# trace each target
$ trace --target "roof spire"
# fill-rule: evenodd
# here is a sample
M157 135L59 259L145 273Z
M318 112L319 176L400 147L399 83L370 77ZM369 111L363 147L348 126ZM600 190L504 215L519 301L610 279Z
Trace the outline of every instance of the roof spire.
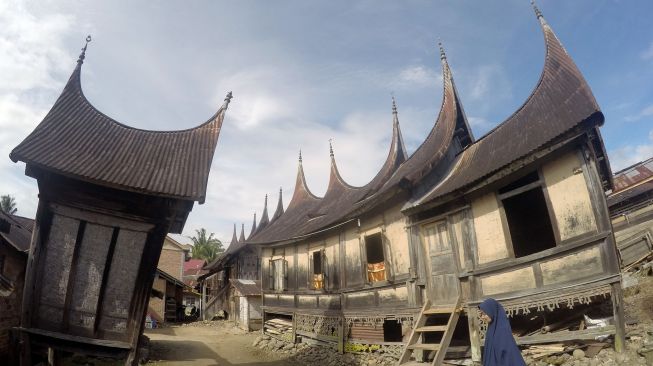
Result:
M300 147L299 152L299 163L301 164L303 160L302 157L302 152Z
M78 64L82 64L85 58L85 53L87 49L88 43L90 43L92 39L91 36L92 35L88 35L85 40L86 41L85 46L81 49L82 51L79 57L77 62Z
M396 101L393 93L392 95L392 112L396 117L397 113L397 110Z
M233 98L232 91L229 91L226 96L224 100L224 106L225 110L227 108L229 104L231 99Z
M533 8L537 18L543 18L543 15L537 6L534 0L531 0L531 4Z
M439 37L438 39L438 44L440 51L440 57L442 60L446 60L446 54L443 46L442 41Z
M334 153L332 144L332 140L334 139L330 138L329 141L330 156L333 158L334 157Z

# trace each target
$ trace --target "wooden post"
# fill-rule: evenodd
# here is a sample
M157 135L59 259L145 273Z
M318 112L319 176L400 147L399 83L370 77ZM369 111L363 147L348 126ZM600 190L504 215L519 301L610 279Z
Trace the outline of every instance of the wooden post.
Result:
M338 325L339 323L338 330L338 351L340 354L344 354L344 350L345 336L344 328L346 323L344 317L345 316L341 316L340 315Z
M293 313L292 316L292 343L295 344L296 342L296 334L297 334L296 330L297 326L296 317L296 313Z
M478 318L475 309L468 309L467 311L468 325L470 337L471 350L472 362L476 365L480 365L481 361L481 353L480 330L480 326L478 322Z
M611 295L613 306L613 311L615 322L615 352L621 353L625 351L625 321L623 305L623 300L621 288L621 283L613 283L611 286Z

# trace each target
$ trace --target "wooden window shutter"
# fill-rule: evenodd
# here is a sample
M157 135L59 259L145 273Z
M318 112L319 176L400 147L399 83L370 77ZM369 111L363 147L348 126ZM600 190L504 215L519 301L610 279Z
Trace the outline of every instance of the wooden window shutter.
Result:
M308 259L309 265L307 277L307 285L309 289L314 289L313 281L314 275L313 255L314 254L310 253Z
M393 261L390 241L388 241L383 231L381 235L381 240L383 251L386 273L386 278L389 282L394 280L394 276Z
M282 289L280 290L287 290L288 288L288 264L287 260L283 259L282 258L283 269L282 276L283 280L282 285Z
M330 283L328 270L327 265L326 251L324 248L320 250L320 255L321 253L320 260L321 270L323 277L324 281L323 288L325 290L327 289Z
M269 281L268 285L268 289L274 290L275 289L274 268L274 263L272 259L269 259L268 264L268 281Z

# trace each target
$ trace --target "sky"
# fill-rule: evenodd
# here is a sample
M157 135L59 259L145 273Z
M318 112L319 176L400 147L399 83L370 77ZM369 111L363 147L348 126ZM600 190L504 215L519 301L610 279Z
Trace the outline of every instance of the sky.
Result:
M228 91L233 92L211 168L205 205L195 205L179 240L187 242L196 229L205 228L225 243L230 243L234 223L249 232L253 213L262 214L264 196L268 193L272 212L282 188L286 207L293 192L300 148L309 189L322 196L328 183L330 138L341 175L351 185L365 185L375 174L387 156L392 130L391 95L397 100L401 128L409 155L423 141L435 121L442 99L442 78L437 41L442 41L464 109L476 137L480 137L520 107L538 82L545 57L542 32L528 0L523 0L291 1L63 1L30 1L0 0L0 185L0 193L15 196L19 215L34 217L38 201L36 181L24 175L24 164L10 162L9 152L37 126L57 98L73 70L87 34L92 34L82 72L83 91L92 104L108 116L133 127L157 130L189 129L207 120L219 107ZM538 0L538 6L586 78L606 118L602 131L613 172L653 155L653 28L650 18L653 2L646 0Z

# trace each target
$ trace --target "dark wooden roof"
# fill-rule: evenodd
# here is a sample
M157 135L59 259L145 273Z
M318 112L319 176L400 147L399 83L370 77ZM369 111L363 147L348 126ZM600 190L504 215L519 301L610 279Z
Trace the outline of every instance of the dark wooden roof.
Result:
M397 169L406 159L406 152L400 130L396 109L393 103L393 134L389 151L386 160L377 174L369 183L361 187L355 187L349 184L343 179L338 170L333 149L330 147L331 162L329 183L325 195L321 198L316 196L308 189L303 170L301 153L300 157L295 189L293 196L285 212L276 219L264 230L260 230L252 237L247 239L250 243L267 243L294 238L312 233L332 225L336 225L345 220L348 213L355 207L356 203L377 191L390 179Z
M224 103L215 114L204 123L194 128L176 131L152 131L133 128L116 121L97 110L85 97L81 85L81 71L84 55L83 53L74 71L56 102L40 124L9 155L14 162L21 161L33 166L62 175L104 186L152 195L198 201L202 204L205 198L207 182L210 168L224 116L231 98L231 92L227 96Z
M515 113L484 136L472 144L459 155L447 177L419 200L416 205L421 205L464 188L538 149L577 126L586 121L593 121L601 125L603 121L603 116L589 87L579 70L539 11L535 9L545 38L546 53L543 70L539 82L526 101Z
M18 216L5 213L0 210L0 237L1 237L19 252L28 252L30 248L32 232L34 227L34 220Z

